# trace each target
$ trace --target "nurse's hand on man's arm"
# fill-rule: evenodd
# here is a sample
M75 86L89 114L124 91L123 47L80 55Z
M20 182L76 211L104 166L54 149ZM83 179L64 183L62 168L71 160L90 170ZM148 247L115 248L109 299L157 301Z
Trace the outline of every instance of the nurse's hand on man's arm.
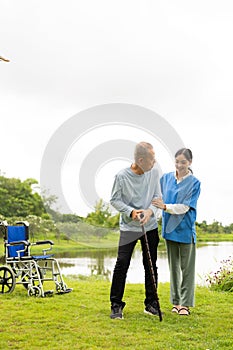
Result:
M152 205L154 205L156 207L164 210L165 208L165 203L164 203L162 198L156 198L152 200Z

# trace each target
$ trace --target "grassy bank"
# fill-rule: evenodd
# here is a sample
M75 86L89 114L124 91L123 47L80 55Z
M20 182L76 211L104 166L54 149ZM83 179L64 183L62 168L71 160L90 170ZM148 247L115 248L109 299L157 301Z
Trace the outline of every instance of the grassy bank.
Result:
M127 284L125 294L126 307L124 314L124 320L110 320L109 315L109 282L92 280L80 281L72 279L66 280L68 286L74 288L73 293L38 299L28 297L26 291L22 286L17 286L14 292L9 295L0 295L0 304L1 308L0 319L0 349L61 349L65 350L76 349L148 349L167 350L208 349L212 350L219 349L233 349L233 320L232 293L211 292L207 288L197 287L196 292L196 307L192 309L190 317L172 314L169 299L169 283L159 285L159 292L161 307L164 314L162 322L143 313L144 285Z
M81 241L77 240L58 239L53 235L49 235L45 237L39 235L34 241L31 237L31 242L40 240L49 239L54 242L53 253L57 254L65 252L70 252L71 254L78 251L83 251L93 249L112 249L118 247L119 233L114 231L103 237L98 238L93 236L84 238L84 236ZM202 245L208 242L222 242L226 241L231 242L233 241L233 234L221 234L217 233L213 234L201 233L197 233L197 244ZM165 246L165 242L163 238L160 239L159 250L166 250ZM41 252L41 246L33 247L33 252L36 254ZM3 244L0 247L0 256L4 255L3 254L4 249Z
M64 240L58 240L55 238L51 238L55 244L53 248L54 253L70 252L72 254L73 252L82 251L93 249L93 250L98 249L112 249L117 248L119 239L119 233L111 233L102 239L92 239L88 241L83 242L68 240L70 241ZM199 234L197 238L197 245L199 246L204 245L208 242L233 242L233 235L229 234ZM158 249L161 251L166 251L165 240L160 236L160 241ZM38 247L38 253L41 249L41 247Z
M119 236L119 232L110 232L107 236L97 239L96 237L92 237L89 239L83 239L82 241L58 239L54 237L49 238L54 241L55 245L54 247L55 251L69 251L67 250L75 251L76 249L83 250L93 248L101 249L110 248L108 249L114 248L118 246ZM197 236L197 243L200 244L208 242L233 242L233 234L221 234L217 233L213 234L207 234L199 233ZM162 238L160 233L160 246L165 248L165 242L163 238ZM41 237L42 240L45 239Z
M201 233L197 234L197 241L201 243L202 242L232 242L233 240L233 234L229 234L215 233L210 234L204 233Z

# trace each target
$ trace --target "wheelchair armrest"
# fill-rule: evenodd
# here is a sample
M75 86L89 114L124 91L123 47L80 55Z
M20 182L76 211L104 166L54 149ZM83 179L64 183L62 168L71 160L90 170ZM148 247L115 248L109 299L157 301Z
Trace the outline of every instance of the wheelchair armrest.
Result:
M30 242L22 240L23 241L18 241L6 242L5 245L6 247L10 247L15 246L24 245L24 249L21 249L16 251L18 256L17 258L20 260L20 253L22 253L26 252L29 246L30 246Z
M50 240L43 240L45 241L40 241L32 243L30 244L33 245L40 245L47 244L54 245L54 242Z
M24 246L28 246L31 244L27 241L21 240L23 241L18 241L6 242L6 245L7 247L12 246L23 244Z
M37 245L49 245L47 244L51 245L47 248L42 250L44 255L46 255L48 251L51 251L52 249L53 244L54 246L54 242L50 240L46 240L42 241L38 241L30 244L33 246L34 244L34 246Z

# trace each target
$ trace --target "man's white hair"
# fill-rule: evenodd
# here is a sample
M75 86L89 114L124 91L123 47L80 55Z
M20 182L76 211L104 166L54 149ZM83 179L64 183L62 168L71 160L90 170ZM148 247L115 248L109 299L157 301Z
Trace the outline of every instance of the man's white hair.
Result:
M148 157L149 153L153 148L153 147L150 143L146 142L141 142L137 144L135 148L134 156L136 163L140 158L144 158Z

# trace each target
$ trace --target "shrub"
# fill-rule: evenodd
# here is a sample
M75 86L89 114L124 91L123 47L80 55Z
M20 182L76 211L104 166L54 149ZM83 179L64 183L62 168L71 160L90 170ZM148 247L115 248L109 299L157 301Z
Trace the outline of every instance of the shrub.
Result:
M233 260L230 256L228 259L221 261L221 266L218 271L214 272L212 272L208 275L206 281L208 282L210 290L220 291L224 291L233 292Z

